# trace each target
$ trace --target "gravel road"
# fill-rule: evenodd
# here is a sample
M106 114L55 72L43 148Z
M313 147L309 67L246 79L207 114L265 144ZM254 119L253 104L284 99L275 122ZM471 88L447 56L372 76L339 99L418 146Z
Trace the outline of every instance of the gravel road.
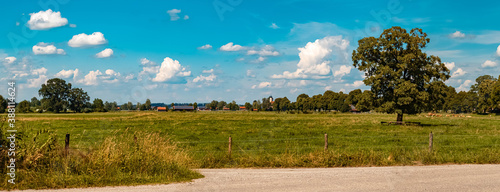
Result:
M126 187L115 187L55 190L37 190L41 191L72 192L94 191L101 192L153 192L170 191L174 192L223 191L236 191L240 192L261 191L337 191L483 191L500 191L500 165L445 165L441 166L415 166L393 167L371 167L349 168L308 168L286 169L204 169L198 170L206 177L192 182L163 185L153 185Z

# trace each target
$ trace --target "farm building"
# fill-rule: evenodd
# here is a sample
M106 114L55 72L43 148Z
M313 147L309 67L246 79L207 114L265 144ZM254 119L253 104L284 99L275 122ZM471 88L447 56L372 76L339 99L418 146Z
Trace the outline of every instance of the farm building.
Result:
M167 107L156 107L156 111L161 112L166 112L167 111Z
M192 106L173 106L173 110L176 111L194 111L194 107Z
M201 106L196 109L199 111L210 111L210 108L209 108L205 106Z
M246 107L244 106L240 106L239 109L241 111L247 111Z

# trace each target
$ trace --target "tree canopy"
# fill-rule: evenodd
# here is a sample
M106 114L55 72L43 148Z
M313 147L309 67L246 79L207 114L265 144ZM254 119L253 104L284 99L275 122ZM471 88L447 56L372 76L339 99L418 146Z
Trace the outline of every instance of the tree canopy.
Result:
M398 114L397 121L403 121L403 113L410 114L415 114L423 111L429 102L431 97L429 94L441 94L434 91L430 92L429 90L440 90L435 87L441 84L433 82L443 81L449 78L449 71L438 56L428 55L422 50L431 41L423 31L417 28L411 30L409 33L404 29L400 27L393 27L385 30L379 37L367 37L358 41L359 46L352 54L353 65L359 70L365 72L366 77L363 82L367 85L371 87L374 97L373 105L378 111Z

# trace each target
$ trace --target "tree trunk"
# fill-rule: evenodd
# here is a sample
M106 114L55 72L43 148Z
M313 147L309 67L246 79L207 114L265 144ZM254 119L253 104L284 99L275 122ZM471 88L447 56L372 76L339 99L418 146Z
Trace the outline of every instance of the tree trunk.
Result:
M402 113L398 113L397 116L397 122L398 124L403 122L403 114Z

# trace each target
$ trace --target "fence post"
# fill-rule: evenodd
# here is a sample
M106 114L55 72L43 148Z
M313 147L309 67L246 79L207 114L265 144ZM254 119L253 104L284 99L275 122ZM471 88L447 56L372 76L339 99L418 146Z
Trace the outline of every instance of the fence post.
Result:
M232 139L230 135L229 139L228 154L229 158L231 158L232 143Z
M69 153L69 146L70 138L70 134L66 134L65 141L65 155L68 155Z
M328 134L325 134L324 137L325 143L324 147L325 153L327 151L328 147Z
M433 149L433 134L434 133L430 132L429 137L429 152L432 153Z

